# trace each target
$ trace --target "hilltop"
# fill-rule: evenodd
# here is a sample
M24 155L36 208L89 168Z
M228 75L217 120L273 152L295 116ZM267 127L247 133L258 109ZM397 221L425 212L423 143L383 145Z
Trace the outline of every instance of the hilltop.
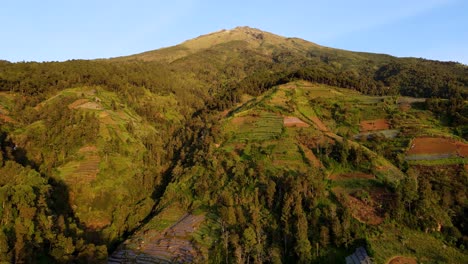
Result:
M247 27L238 27L201 36L172 47L111 59L40 63L11 63L0 60L0 205L0 262L44 262L117 263L125 261L219 263L271 262L278 263L341 263L358 248L363 247L376 263L384 263L399 255L415 261L467 262L468 232L464 213L467 209L468 97L468 68L461 64L334 49L296 38L289 38Z

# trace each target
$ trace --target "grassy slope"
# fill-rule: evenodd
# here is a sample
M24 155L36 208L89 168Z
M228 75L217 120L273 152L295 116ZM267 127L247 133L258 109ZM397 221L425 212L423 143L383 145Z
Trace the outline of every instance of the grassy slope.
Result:
M359 141L352 140L353 135L359 133L359 120L385 118L392 120L398 118L394 128L400 130L399 124L409 119L414 120L413 127L419 129L417 134L412 130L400 133L399 137L404 138L422 134L436 132L446 136L449 132L433 120L430 114L418 109L412 109L404 113L399 111L397 105L388 103L388 97L376 97L366 96L354 91L328 86L299 81L277 87L259 97L250 99L231 110L223 121L223 133L226 141L219 143L219 151L233 153L241 159L253 161L262 165L268 170L274 171L280 168L287 168L293 171L306 171L310 166L314 166L313 161L304 154L303 147L298 141L298 135L306 133L311 138L328 138L333 141L344 141L343 136L347 137L350 145L361 149L370 160L368 169L377 177L371 180L353 179L336 182L331 185L341 188L343 194L349 195L358 191L372 192L388 194L387 184L401 179L404 175L392 162L380 154L380 150L367 147ZM429 235L414 231L405 231L411 241L416 239L421 245L414 249L401 247L398 238L393 235L393 231L382 224L383 229L382 237L390 240L393 248L384 250L385 245L380 238L371 239L371 246L374 251L377 263L382 263L397 254L415 256L422 260L442 259L451 263L456 263L467 256L455 249L448 247L449 253L438 254L424 251L442 247L442 243ZM367 168L343 166L318 155L322 163L327 164L324 169L328 175L340 173L366 171ZM335 121L329 107L335 104L352 107L343 121ZM284 127L281 119L286 116L296 117L311 125L306 128ZM185 179L178 183L172 183L167 192L185 193L191 179ZM408 146L400 143L401 139L397 138L388 140L385 144L394 144L404 151ZM219 229L217 222L207 224L207 230ZM386 201L375 200L370 203L376 206ZM262 150L260 155L252 150L258 147ZM213 236L212 231L206 231L205 236ZM209 248L213 244L205 243L204 247ZM315 124L316 119L322 121L320 125ZM344 133L342 127L348 128ZM187 197L190 201L194 197ZM367 198L373 200L372 196Z

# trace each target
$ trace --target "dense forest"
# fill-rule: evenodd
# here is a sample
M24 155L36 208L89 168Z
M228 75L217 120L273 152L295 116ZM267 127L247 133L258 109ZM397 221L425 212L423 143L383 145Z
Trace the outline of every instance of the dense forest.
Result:
M380 209L391 226L428 234L458 251L466 258L468 245L468 225L466 221L468 177L465 165L428 167L421 165L410 166L392 147L409 142L409 136L396 143L381 137L360 141L338 131L330 143L316 144L316 135L303 130L292 136L283 128L268 139L274 141L291 136L303 156L310 152L319 157L323 167L315 166L304 158L300 170L274 163L274 149L263 140L247 139L231 152L218 145L222 142L233 142L233 136L224 132L226 119L234 116L236 107L271 93L279 86L300 80L329 87L343 88L368 96L429 98L417 107L440 123L439 127L460 141L468 138L468 68L463 64L321 48L293 39L280 39L285 43L268 42L269 38L279 41L277 36L251 29L243 33L247 38L230 41L193 51L169 61L166 57L172 50L155 51L153 59L137 56L105 60L75 60L63 62L0 62L0 263L104 263L117 247L172 203L185 212L201 210L208 215L214 230L210 235L215 242L206 246L209 258L199 262L224 263L305 263L341 262L352 247L365 246L373 255L372 238L385 232L384 228L357 220L346 205L347 195L331 189L330 168L336 167L376 174L376 154L391 161L400 176L397 180L379 178L371 183L385 193L386 202ZM319 107L325 117L328 112L336 127L352 126L352 108L337 102L331 103L309 99L308 104ZM408 116L397 113L390 99L381 103L387 116L396 124ZM370 190L352 193L361 200L370 199ZM259 102L254 119L270 107ZM252 48L252 41L262 43L258 48ZM295 113L287 110L274 110L280 113Z

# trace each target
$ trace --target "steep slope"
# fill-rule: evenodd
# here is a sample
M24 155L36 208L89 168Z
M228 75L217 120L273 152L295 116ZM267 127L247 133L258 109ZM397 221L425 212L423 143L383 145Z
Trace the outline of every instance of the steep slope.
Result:
M249 259L263 262L294 261L342 262L347 251L342 246L349 245L381 248L380 238L392 233L394 228L387 223L403 209L398 206L409 177L401 170L404 156L412 137L438 131L439 135L452 136L435 124L425 127L421 124L413 124L420 129L416 135L401 123L393 122L400 118L399 101L406 102L413 98L404 98L395 101L392 97L367 96L350 90L300 81L276 87L258 97L248 98L225 113L205 118L207 125L201 129L203 137L197 148L187 149L184 162L173 173L173 179L162 199L159 215L123 245L112 260L117 262L141 258L149 262L161 259L177 262L177 256L163 250L146 253L145 248L160 248L160 242L149 232L158 221L164 221L172 210L205 212L206 216L202 230L194 230L184 240L200 250L191 252L191 260L220 262L212 255L222 251L228 261L243 263ZM431 255L425 249L441 246L429 236L405 230L411 240L426 237L430 243L423 244L410 255L420 258L439 258L451 263L466 260L467 256L451 247L452 256L444 254ZM435 224L451 226L451 219L440 210L442 205L431 204L438 214L418 212L422 218L431 217ZM380 118L388 119L392 127L377 128L371 132L362 132L359 123ZM412 250L405 246L378 253L379 263ZM450 173L463 174L466 159L455 161ZM426 115L421 109L406 110L405 119ZM182 217L174 217L170 222L175 227ZM177 247L180 241L174 240L167 248ZM136 247L134 241L142 241L145 246ZM372 234L377 227L383 235ZM422 123L430 119L430 115L421 119ZM358 242L367 236L367 243ZM122 252L126 252L130 257L125 259ZM312 251L312 245L316 246L317 253ZM312 230L321 230L318 235ZM350 108L351 103L358 108ZM463 213L454 218L462 217Z
M466 220L465 144L462 138L468 138L467 104L468 68L460 64L346 51L323 47L300 39L286 38L252 28L243 27L205 35L170 48L110 60L37 63L11 63L0 60L0 217L0 260L8 262L102 262L110 254L110 261L124 261L128 255L132 261L257 262L341 262L354 246L380 249L374 254L382 263L393 254L408 254L420 258L437 258L447 262L465 262ZM393 247L386 249L380 242L396 227L412 242L426 239L432 243L415 248L401 242L405 238L390 239ZM441 248L442 241L418 230L432 231L449 246L452 258L441 252L434 255L424 254L425 249ZM419 147L427 138L440 145L449 142L449 155Z

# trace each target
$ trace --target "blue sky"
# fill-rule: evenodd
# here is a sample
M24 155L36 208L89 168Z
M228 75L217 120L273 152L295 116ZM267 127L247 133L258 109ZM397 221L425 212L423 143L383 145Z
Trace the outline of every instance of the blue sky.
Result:
M174 0L170 1L146 0L3 0L0 9L0 59L12 61L61 61L71 59L82 59L105 58L133 54L174 45L191 38L222 29L228 29L238 26L250 26L288 37L299 37L326 46L350 50L383 53L399 56L410 56L441 60L458 61L468 65L468 0L397 0L387 1L365 0L342 0L276 1L252 0L248 1Z

